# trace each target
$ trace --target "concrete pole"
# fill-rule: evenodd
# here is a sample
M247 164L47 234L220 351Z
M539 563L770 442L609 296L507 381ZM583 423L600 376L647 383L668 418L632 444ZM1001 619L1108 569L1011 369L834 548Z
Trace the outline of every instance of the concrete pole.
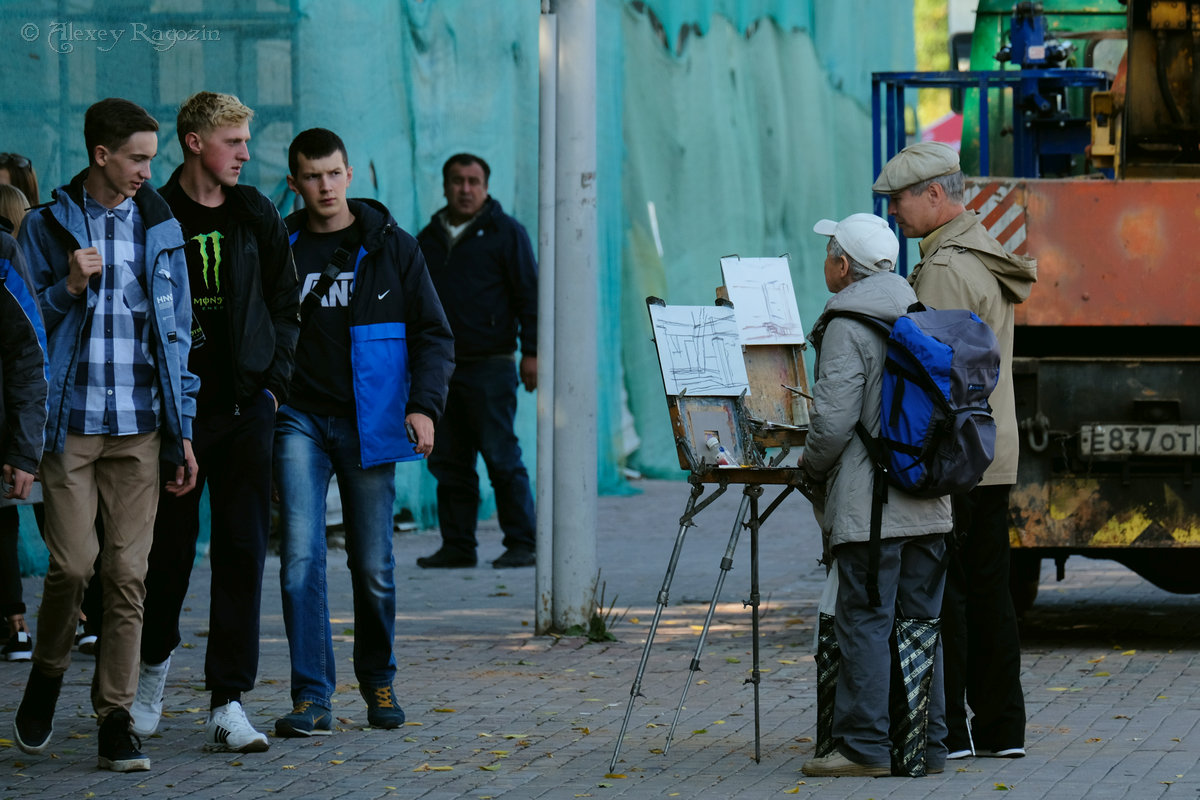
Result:
M557 17L548 12L549 1L545 0L539 27L539 193L538 243L539 273L538 318L537 471L536 489L538 565L536 569L535 628L537 634L544 634L553 628L553 537L554 525L553 458L554 427L553 420L554 384L555 218L556 147L557 35Z
M552 9L557 13L559 36L556 169L555 288L556 329L554 389L553 620L559 631L577 624L586 624L594 610L597 564L595 536L597 509L597 337L598 256L596 172L596 0L554 0Z

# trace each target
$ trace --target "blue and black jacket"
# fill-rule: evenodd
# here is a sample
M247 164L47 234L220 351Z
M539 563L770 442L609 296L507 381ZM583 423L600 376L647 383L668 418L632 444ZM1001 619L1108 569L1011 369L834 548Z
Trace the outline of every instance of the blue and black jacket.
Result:
M36 473L42 455L46 413L47 382L45 356L45 331L30 277L15 241L7 232L0 232L0 462L31 474Z
M350 199L348 207L359 223L364 240L354 258L354 274L349 303L351 345L350 360L362 467L419 459L407 437L405 415L422 412L436 424L444 410L450 377L454 367L454 339L416 240L402 229L382 204L368 199ZM301 209L285 219L292 244L306 223L307 210Z

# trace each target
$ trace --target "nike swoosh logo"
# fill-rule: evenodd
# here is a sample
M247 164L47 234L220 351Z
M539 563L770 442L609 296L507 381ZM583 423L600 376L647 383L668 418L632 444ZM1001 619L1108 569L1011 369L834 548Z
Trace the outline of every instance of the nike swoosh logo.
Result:
M382 293L377 296L377 299L382 300L386 295L390 293L390 289Z

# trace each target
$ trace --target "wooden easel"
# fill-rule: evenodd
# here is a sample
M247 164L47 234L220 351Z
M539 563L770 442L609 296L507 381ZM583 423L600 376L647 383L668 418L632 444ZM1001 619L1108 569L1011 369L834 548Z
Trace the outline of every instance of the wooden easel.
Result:
M760 690L758 540L760 526L794 489L812 498L802 471L790 457L793 447L803 446L807 434L809 389L803 359L804 345L759 344L743 346L743 355L750 391L740 396L694 396L666 391L667 403L681 469L688 470L691 488L662 585L609 769L614 772L636 698L641 695L641 683L663 610L669 603L669 591L688 527L692 526L694 517L726 491L730 484L743 485L743 495L720 567L718 578L663 751L668 753L681 712L696 672L726 575L732 566L734 554L743 526L750 531L750 595L743 605L751 607L752 631L752 670L748 682L754 686L755 760L760 762ZM718 441L737 465L720 467L710 444L713 431L725 435ZM759 503L765 485L782 485L782 490L760 514ZM730 305L724 287L719 287L717 305ZM708 483L717 486L716 491L703 501L699 499ZM647 298L648 310L657 305L665 305L662 300L652 297Z

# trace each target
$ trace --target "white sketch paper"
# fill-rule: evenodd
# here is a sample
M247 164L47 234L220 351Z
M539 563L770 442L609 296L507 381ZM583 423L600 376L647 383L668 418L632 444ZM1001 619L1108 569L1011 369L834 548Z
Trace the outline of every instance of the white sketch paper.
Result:
M733 309L715 306L666 306L651 304L649 309L667 395L678 395L685 392L689 395L736 396L749 389L748 378L741 350L740 338Z
M741 258L732 256L721 259L722 274L729 297L734 306L742 343L747 345L762 344L803 344L805 340L787 258Z

